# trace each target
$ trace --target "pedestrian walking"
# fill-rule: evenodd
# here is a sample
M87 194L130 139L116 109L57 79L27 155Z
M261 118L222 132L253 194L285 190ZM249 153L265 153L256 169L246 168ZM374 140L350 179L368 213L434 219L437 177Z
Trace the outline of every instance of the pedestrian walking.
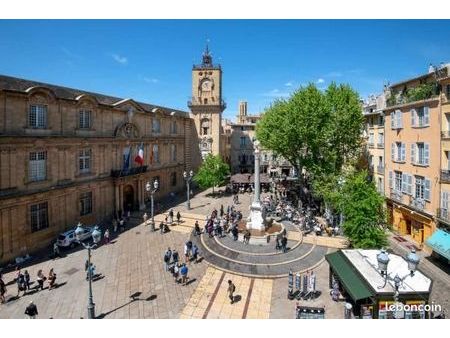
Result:
M287 243L288 241L286 236L283 236L281 240L281 246L283 253L286 253L287 251Z
M188 263L190 260L190 249L188 245L188 242L186 242L184 246L184 257L185 263Z
M173 219L174 215L173 209L172 208L169 212L169 221L171 225L173 223Z
M61 258L60 251L58 244L55 242L53 246L53 252L54 258L55 260L57 256L58 257Z
M110 240L110 234L109 229L106 229L105 233L104 234L104 242L105 244L109 244Z
M117 232L118 228L118 223L117 219L114 218L112 222L113 230L115 233Z
M24 276L20 270L18 276L16 280L17 288L17 298L18 296L19 298L21 290L23 293L24 296L26 291L25 288L25 281Z
M147 213L144 213L143 218L143 222L145 227L147 224L148 217Z
M194 236L200 235L201 234L201 230L197 219L194 226Z
M195 243L192 248L192 258L194 261L194 263L198 263L199 250L197 245Z
M30 301L29 305L27 306L25 310L25 314L28 315L29 319L35 319L38 314L37 306L32 302L34 301Z
M56 273L55 273L53 268L51 268L49 272L48 278L49 282L49 290L53 289L56 285Z
M25 270L24 273L24 282L25 290L30 290L30 276L27 270Z
M127 222L131 221L130 220L131 214L130 208L127 212Z
M164 261L165 271L168 271L169 269L170 262L172 257L172 252L170 248L170 246L166 251L164 255Z
M230 300L231 304L235 303L234 302L234 293L236 289L235 285L233 284L232 280L228 280L228 288L227 290L228 296Z
M124 232L124 226L125 222L123 218L121 218L119 222L120 228L121 233L123 230Z
M175 264L173 268L173 275L175 283L179 283L179 270L180 270L178 266L178 264Z
M41 269L40 269L37 274L38 289L39 287L42 291L44 287L44 283L47 278L44 275Z
M236 241L238 240L238 229L236 224L234 224L232 229L231 231L233 236L233 240Z
M0 301L2 304L5 303L5 295L7 291L6 285L3 280L1 276L0 277Z
M188 267L185 265L187 264L183 264L180 270L181 277L181 281L182 285L186 285L188 278L189 280L188 273Z
M179 261L179 254L175 248L172 253L172 257L173 263L176 267L177 266Z
M251 235L250 231L247 229L244 235L244 242L245 244L249 244L249 242Z
M221 238L223 234L223 229L221 225L220 226L220 222L217 227L217 234L219 238Z
M222 204L221 203L220 212L220 217L222 218L224 214L224 208Z
M181 215L179 211L178 211L176 216L177 218L177 222L179 226L181 219Z

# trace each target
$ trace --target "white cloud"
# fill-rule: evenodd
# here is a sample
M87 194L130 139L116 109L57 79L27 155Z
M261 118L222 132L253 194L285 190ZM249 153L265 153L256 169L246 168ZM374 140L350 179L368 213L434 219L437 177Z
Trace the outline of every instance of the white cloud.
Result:
M157 78L153 78L143 77L143 80L148 83L157 83L160 81Z
M126 64L128 63L128 59L124 56L121 56L117 54L113 54L111 55L113 59L117 62L121 64Z
M293 82L291 81L287 81L289 82L285 83L285 86L288 87L292 87L293 86Z
M319 78L317 81L318 84L321 84L325 82L326 81L322 78Z

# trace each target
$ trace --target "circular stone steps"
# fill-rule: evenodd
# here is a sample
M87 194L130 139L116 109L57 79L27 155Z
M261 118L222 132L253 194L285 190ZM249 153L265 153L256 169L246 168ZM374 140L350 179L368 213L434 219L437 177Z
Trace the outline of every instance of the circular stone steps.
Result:
M285 277L291 268L293 272L301 272L312 269L318 265L324 260L324 256L328 250L326 247L317 246L312 244L306 244L293 241L288 241L288 247L293 248L286 253L279 253L274 250L275 242L271 245L247 245L241 242L234 242L230 237L216 238L211 238L207 235L202 234L201 236L195 236L191 235L191 239L199 247L201 256L210 264L219 269L238 274L258 278L276 278Z

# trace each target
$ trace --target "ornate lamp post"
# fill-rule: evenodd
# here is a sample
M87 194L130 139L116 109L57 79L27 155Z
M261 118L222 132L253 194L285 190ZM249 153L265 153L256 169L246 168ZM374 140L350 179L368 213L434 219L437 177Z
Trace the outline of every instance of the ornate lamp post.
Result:
M101 238L101 232L96 225L92 234L93 244L86 244L81 241L83 235L85 231L79 222L75 231L75 235L78 241L82 244L84 248L88 250L88 273L89 289L88 304L87 308L88 312L88 319L95 319L95 303L93 302L92 287L91 259L91 250L100 242Z
M187 198L186 205L187 210L189 210L191 209L190 204L190 183L194 175L193 171L191 169L189 173L189 175L185 170L183 173L184 180L186 181L187 194Z
M415 249L412 249L411 251L405 258L408 264L408 268L410 273L402 277L397 274L392 278L388 273L388 265L390 260L388 255L384 249L377 255L378 269L380 270L381 274L384 278L384 285L378 287L378 289L383 289L386 285L388 280L394 282L396 292L394 297L397 302L399 293L398 291L400 287L404 281L408 276L414 276L418 266L420 259L416 253Z
M151 199L151 218L150 227L151 231L155 231L154 214L154 193L158 190L159 186L159 182L156 180L154 180L153 184L153 188L152 185L151 186L150 182L147 182L145 187L147 192L150 193Z

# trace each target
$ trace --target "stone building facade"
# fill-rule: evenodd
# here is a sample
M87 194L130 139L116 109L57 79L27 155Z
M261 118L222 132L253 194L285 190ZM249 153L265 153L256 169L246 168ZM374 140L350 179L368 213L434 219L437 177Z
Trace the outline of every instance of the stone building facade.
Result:
M0 75L0 263L46 246L60 233L75 226L78 221L89 225L117 215L128 209L144 209L148 195L144 185L157 179L160 187L155 197L159 199L172 192L184 189L183 170L197 169L201 160L196 144L198 131L186 112L119 98ZM143 149L143 162L136 161L139 149Z
M438 227L445 227L449 224L448 209L448 195L450 190L448 170L448 156L450 149L448 145L448 125L446 121L450 114L449 108L450 86L449 76L450 64L439 67L430 67L429 72L414 78L399 82L390 86L390 95L387 100L387 106L384 111L385 117L385 189L387 200L387 205L393 228L401 234L410 236L421 247Z

